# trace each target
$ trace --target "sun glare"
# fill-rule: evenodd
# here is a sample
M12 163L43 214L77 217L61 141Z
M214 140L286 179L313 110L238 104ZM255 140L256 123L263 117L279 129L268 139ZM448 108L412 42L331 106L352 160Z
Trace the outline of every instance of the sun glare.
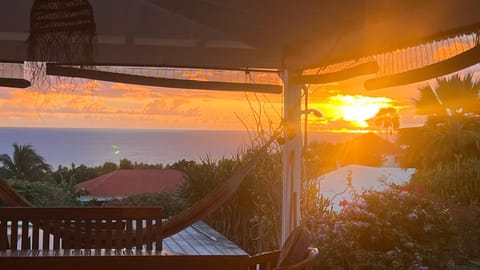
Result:
M388 98L382 97L369 97L358 95L354 96L346 95L337 95L330 98L330 102L337 106L342 118L346 121L352 122L355 125L362 128L368 127L366 120L370 119L375 116L378 111L383 107L391 107L392 100Z

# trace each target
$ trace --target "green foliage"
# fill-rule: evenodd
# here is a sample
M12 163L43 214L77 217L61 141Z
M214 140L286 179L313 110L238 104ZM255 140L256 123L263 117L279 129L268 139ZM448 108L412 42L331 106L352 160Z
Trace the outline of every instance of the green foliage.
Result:
M56 183L67 182L74 184L77 184L111 172L117 169L162 169L164 165L160 164L149 164L133 162L127 159L123 159L119 161L119 165L111 162L106 162L100 166L92 167L88 167L82 163L79 167L72 163L70 167L59 166L57 170L43 178Z
M95 168L88 167L83 164L77 167L73 163L70 168L61 166L59 166L57 170L51 173L47 178L51 181L58 184L66 182L70 183L73 185L99 176L99 170Z
M374 122L376 126L382 126L385 130L385 135L387 140L389 139L389 135L390 135L395 131L397 131L400 125L400 116L397 109L393 107L383 107L385 108L380 108L380 109L376 115L371 119L370 120Z
M112 162L105 162L101 167L97 168L99 175L107 174L114 171L118 169L118 165Z
M35 206L39 207L54 206L70 206L77 205L77 195L72 185L67 184L63 185L59 185L55 183L48 182L42 181L36 181L34 182L18 180L6 180L12 187L14 189L23 196L31 203Z
M328 172L334 170L338 166L337 161L335 157L338 150L335 144L331 143L323 142L311 142L305 154L305 165L306 169L307 179L311 179L316 178Z
M133 163L129 160L124 158L120 160L119 164L119 168L122 169L133 169L134 167Z
M168 218L175 215L179 213L186 208L186 203L180 198L176 194L162 193L152 193L150 194L142 194L132 195L122 199L116 199L105 203L104 206L161 206L164 218Z
M281 167L280 154L261 153L253 171L246 177L239 189L223 206L205 219L211 226L244 249L253 254L267 250L278 249L281 189ZM215 162L209 159L205 159L200 163L181 161L171 167L182 169L188 176L187 180L178 192L190 205L203 198L211 191L233 175L235 171L251 158L259 153L253 149L231 158L224 158Z
M308 149L305 153L305 162L307 179L312 179L335 169L339 166L343 166L351 164L355 164L369 166L380 166L383 162L382 155L389 152L394 146L394 145L374 134L362 134L352 140L338 143L314 142L310 143Z
M400 132L399 143L406 146L405 157L400 160L401 166L406 167L426 168L430 169L434 168L439 164L447 164L457 159L480 158L480 100L479 96L480 82L474 79L471 73L464 76L454 75L448 78L437 78L437 86L434 90L430 85L419 88L420 96L415 100L417 113L427 115L428 119L425 125L421 128L407 129Z
M38 180L42 177L47 173L51 171L51 167L45 162L43 157L36 153L35 149L30 145L19 145L15 143L13 145L14 150L12 156L5 154L0 155L0 161L2 165L0 172L2 177L9 178L15 177L14 178L22 180Z
M458 205L454 205L449 207L452 214L454 226L458 242L457 246L458 256L464 264L473 258L480 258L480 207L477 205L470 205L466 206Z
M459 159L480 158L480 118L477 116L456 114L446 118L443 122L433 123L428 123L421 127L401 130L398 139L399 144L407 146L404 157L399 160L402 167L413 167L418 168L433 169L439 164L447 164Z
M480 159L475 158L473 159L467 159L463 160L459 159L445 165L439 164L433 169L418 170L413 176L411 180L411 184L425 189L429 193L435 195L444 201L466 206L480 203Z
M447 117L453 113L467 113L480 114L480 101L479 97L480 85L479 81L473 79L473 74L470 73L463 76L456 74L450 77L437 78L437 87L433 88L429 85L419 88L420 95L415 101L417 109L417 113L427 115L429 116L430 120L440 119Z
M454 228L450 212L427 198L406 191L392 185L389 189L382 191L367 191L358 195L353 202L344 202L343 207L339 213L327 212L318 220L314 229L315 235L315 245L320 249L320 257L318 261L322 262L317 269L448 269L448 265L453 263L457 255L457 248Z
M163 164L149 164L141 162L139 164L138 162L134 162L133 165L133 169L162 169L164 168Z

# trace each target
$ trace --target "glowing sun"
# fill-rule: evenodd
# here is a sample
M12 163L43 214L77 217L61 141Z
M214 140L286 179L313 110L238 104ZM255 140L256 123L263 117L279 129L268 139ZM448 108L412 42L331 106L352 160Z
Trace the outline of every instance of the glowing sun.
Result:
M369 126L366 120L370 119L375 116L382 107L391 107L392 100L388 98L382 97L369 97L358 95L354 96L346 95L337 95L330 98L330 103L334 103L331 105L336 105L342 118L346 121L352 122L355 125L364 128Z

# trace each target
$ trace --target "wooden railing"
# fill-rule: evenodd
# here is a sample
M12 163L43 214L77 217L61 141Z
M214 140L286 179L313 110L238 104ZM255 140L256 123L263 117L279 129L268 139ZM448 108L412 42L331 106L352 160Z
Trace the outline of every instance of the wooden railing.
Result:
M98 207L54 208L8 207L0 209L0 250L29 250L50 249L54 250L63 249L94 249L131 248L162 251L161 231L162 215L161 207Z
M247 255L210 255L206 256L174 254L162 250L162 220L161 209L157 207L103 207L51 208L13 207L0 208L0 267L7 269L30 269L34 268L51 270L60 269L78 270L93 269L162 269L231 270L311 270L314 260L318 255L318 250L313 248L305 249L307 255L299 257L297 261L288 265L278 266L280 252L276 251L257 255L251 257Z
M0 251L0 265L1 269L31 270L36 269L61 270L85 270L108 269L120 270L121 269L144 270L189 270L193 269L198 270L248 270L248 255L207 255L203 256L195 255L181 255L169 254L163 251L159 252L137 251L133 252L121 250L115 250L103 249L101 250L62 250L58 251L54 250L44 252L6 251Z

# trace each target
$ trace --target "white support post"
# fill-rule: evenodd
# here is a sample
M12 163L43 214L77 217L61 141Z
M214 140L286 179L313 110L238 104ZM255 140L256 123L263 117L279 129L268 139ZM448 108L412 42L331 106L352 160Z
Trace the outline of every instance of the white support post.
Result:
M301 175L302 145L301 126L301 101L302 85L293 85L289 84L288 73L288 69L283 73L284 93L284 114L285 126L284 130L285 144L283 145L282 158L283 167L282 176L283 189L282 204L282 217L281 240L282 246L291 231L300 224L300 217Z

